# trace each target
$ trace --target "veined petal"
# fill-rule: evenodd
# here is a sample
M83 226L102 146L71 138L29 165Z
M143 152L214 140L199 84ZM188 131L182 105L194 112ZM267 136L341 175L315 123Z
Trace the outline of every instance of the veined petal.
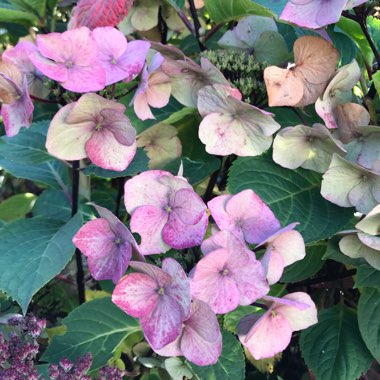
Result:
M140 273L130 273L123 278L116 286L112 295L112 301L120 308L128 314L134 317L140 318L149 315L156 306L157 305L159 296L156 282L151 277L146 274Z

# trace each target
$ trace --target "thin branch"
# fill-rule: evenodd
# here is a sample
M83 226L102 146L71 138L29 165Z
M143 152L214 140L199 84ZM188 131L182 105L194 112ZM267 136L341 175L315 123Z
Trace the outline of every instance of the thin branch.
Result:
M121 201L122 195L123 197L124 187L124 182L125 178L123 177L119 177L118 179L117 177L118 192L116 200L116 205L114 214L117 218L119 216Z
M158 29L161 36L161 43L164 45L168 44L167 43L167 39L168 27L166 23L162 14L162 8L160 5L158 15Z
M250 305L261 308L267 310L269 309L268 305L256 302L255 302Z
M115 100L119 99L127 95L136 89L137 89L138 85L137 83L136 85L135 85L130 88L125 92L114 97L114 101Z
M201 25L198 16L197 10L194 3L194 0L188 0L190 7L190 12L193 19L195 32L195 36L198 44L201 51L207 50L206 46L201 42L200 37L199 31L201 27Z
M30 98L36 101L49 104L59 104L59 102L54 100L51 100L40 98L36 96L29 94Z
M186 27L194 37L195 35L195 30L193 26L185 14L182 10L178 8L178 9L176 8L177 13Z
M79 167L80 164L78 160L72 162L72 216L76 215L78 211L79 191L79 174L80 176ZM77 248L75 251L75 255L77 267L77 271L76 278L77 282L78 298L79 304L83 304L85 301L85 296L84 273L82 260L81 253Z
M203 199L206 203L210 200L211 200L213 194L213 190L217 181L219 174L220 169L219 169L215 171L211 176L204 194Z

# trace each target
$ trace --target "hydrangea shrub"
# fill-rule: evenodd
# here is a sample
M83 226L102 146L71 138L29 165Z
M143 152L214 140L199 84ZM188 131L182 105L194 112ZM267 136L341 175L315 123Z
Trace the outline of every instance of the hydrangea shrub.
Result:
M26 2L10 0L0 6L0 129L0 226L2 246L0 254L0 379L169 379L230 380L258 379L363 380L379 376L380 346L380 130L378 124L380 109L380 9L374 1L234 0L119 0Z

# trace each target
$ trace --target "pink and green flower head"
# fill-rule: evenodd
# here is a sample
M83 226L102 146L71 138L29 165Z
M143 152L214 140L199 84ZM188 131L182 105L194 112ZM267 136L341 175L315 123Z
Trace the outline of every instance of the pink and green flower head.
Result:
M9 62L0 61L0 102L2 102L1 110L1 114L5 128L6 136L13 136L17 135L21 127L29 127L31 123L34 107L29 95L27 79L25 75L13 63Z
M66 105L56 114L51 122L48 132L46 146L49 153L61 159L68 160L79 160L88 157L93 163L101 168L118 171L125 170L132 160L136 152L136 133L129 120L124 114L125 106L92 93L83 95L78 101Z
M101 217L90 221L81 227L73 239L74 245L86 256L90 272L94 279L99 280L111 280L116 284L125 273L133 254L136 260L144 261L143 257L139 252L137 244L133 236L121 221L108 210L102 207L93 205Z
M81 93L101 90L105 87L106 73L99 60L98 53L98 48L90 30L85 26L80 28L66 31L62 33L52 33L45 35L38 35L36 39L38 51L30 55L31 60L37 69L49 78L60 83L62 87L70 91Z
M292 223L281 229L269 237L255 248L266 246L266 251L261 261L266 273L266 276L270 285L271 285L279 281L283 273L285 267L292 264L297 261L301 260L306 256L305 245L302 235L293 229L300 223Z
M169 172L160 170L150 170L136 176L126 182L124 199L127 212L131 215L130 227L132 232L138 233L141 237L140 251L145 255L165 252L171 248L182 249L200 245L206 232L208 221L206 206L202 200L195 192L190 184L182 177L173 175Z
M226 156L231 154L235 154L239 156L256 156L261 154L270 147L272 140L272 135L281 127L273 118L274 115L251 105L241 101L241 94L236 90L226 85L218 85L206 86L199 90L197 108L203 119L199 127L199 138L206 146L206 151L211 154Z
M106 77L105 81L105 85L109 85L123 80L126 82L133 80L141 71L145 63L145 60L151 44L147 41L139 41L139 40L128 42L127 41L123 33L112 27L101 27L94 29L92 33L96 43L99 52L98 57L99 61L104 69Z
M260 262L255 259L254 253L249 251L239 239L232 232L226 231L221 231L216 234L224 235L214 241L216 244L221 243L226 247L216 249L206 254L197 264L190 273L191 283L191 291L192 297L199 299L207 303L216 314L223 314L231 311L240 305L248 305L260 298L266 295L269 291L269 287L265 275L264 270Z
M193 298L191 306L190 318L183 322L182 332L176 340L159 350L154 351L161 356L183 356L191 362L199 366L213 365L217 362L222 350L222 337L218 321L215 314L210 307L204 302Z
M290 343L292 332L305 329L312 325L317 323L317 312L316 307L310 296L305 293L299 292L286 295L282 298L268 297L264 297L269 304L269 309L262 315L256 314L248 315L241 320L238 326L238 333L240 341L249 351L256 360L270 358L283 351Z
M158 70L164 60L163 56L159 53L155 53L149 63L144 66L140 83L137 89L134 97L132 101L136 115L142 120L151 119L155 118L150 109L150 106L157 108L161 108L167 105L169 102L171 90L170 78L164 73Z
M174 259L168 258L163 260L161 269L153 265L141 262L131 261L130 266L137 272L127 274L115 287L112 297L112 301L120 308L128 314L139 319L141 325L145 336L153 349L158 350L164 347L179 337L182 331L183 322L189 318L191 302L189 282L187 277L181 266Z
M256 244L260 243L266 239L280 228L280 223L270 209L261 199L258 195L251 190L247 189L242 191L235 195L224 195L218 196L208 202L208 207L215 222L221 230L228 230L234 233L235 235L251 244Z

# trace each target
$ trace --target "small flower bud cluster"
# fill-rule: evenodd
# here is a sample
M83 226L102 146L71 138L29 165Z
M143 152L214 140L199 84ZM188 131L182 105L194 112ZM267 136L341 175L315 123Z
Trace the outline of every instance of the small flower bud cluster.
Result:
M38 379L38 372L34 365L34 362L39 350L39 346L36 340L46 325L45 320L38 320L34 315L23 317L13 317L8 320L7 330L7 334L0 333L0 380L17 380L26 379L31 380Z
M221 50L207 51L202 54L214 64L218 68L234 87L238 88L242 95L245 102L258 106L262 105L267 100L266 89L263 77L263 71L267 65L265 63L261 63L255 60L254 55L250 55L245 52L239 52L219 49Z
M60 359L59 365L54 364L49 366L49 373L50 379L55 380L89 380L92 378L88 375L88 371L90 370L92 362L92 357L91 353L89 353L82 357L78 357L75 364L67 358Z

